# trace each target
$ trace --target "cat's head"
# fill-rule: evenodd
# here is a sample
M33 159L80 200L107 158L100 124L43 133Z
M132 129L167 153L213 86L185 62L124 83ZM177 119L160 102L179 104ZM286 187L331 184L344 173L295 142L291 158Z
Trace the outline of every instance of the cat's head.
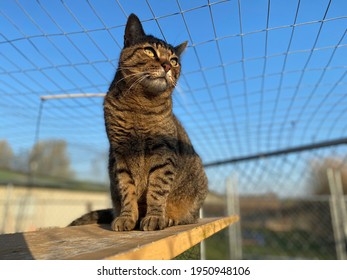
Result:
M131 14L128 19L125 30L124 39L124 47L121 53L119 64L119 69L122 73L123 78L127 82L129 87L141 87L146 92L152 94L159 94L165 91L171 90L175 87L181 71L180 57L187 45L187 41L175 47L153 36L145 34L141 23L136 15Z

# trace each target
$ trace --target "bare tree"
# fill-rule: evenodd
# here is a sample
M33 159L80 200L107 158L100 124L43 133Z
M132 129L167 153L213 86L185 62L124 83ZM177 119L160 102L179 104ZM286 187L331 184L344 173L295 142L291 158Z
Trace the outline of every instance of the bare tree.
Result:
M0 168L5 169L11 169L12 167L13 162L14 158L14 154L11 147L7 141L8 140L1 140L0 143Z
M343 188L344 193L347 194L347 163L343 159L337 158L324 158L326 159L313 161L310 163L311 175L311 180L310 182L312 191L314 194L323 195L330 194L329 185L327 175L327 170L330 168L336 171L339 171L341 175Z
M71 178L74 176L74 172L72 171L69 157L67 151L67 143L63 140L49 140L45 141L42 141L35 144L30 154L29 158L29 162L30 170L33 174L38 175L45 175L49 176L67 178Z

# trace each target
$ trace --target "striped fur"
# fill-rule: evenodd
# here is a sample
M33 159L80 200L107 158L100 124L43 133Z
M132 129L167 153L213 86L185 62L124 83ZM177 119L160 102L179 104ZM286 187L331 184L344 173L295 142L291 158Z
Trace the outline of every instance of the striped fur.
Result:
M104 100L104 113L106 130L110 144L109 162L110 189L113 206L114 218L112 222L112 229L116 231L132 230L137 226L143 230L156 230L175 225L193 223L197 221L199 210L207 194L207 180L201 160L194 150L186 132L172 111L172 93L179 77L181 68L180 57L186 46L186 42L176 47L170 45L152 36L145 34L138 18L132 14L129 18L126 26L124 40L124 47L120 55L119 64L115 77ZM86 223L88 219L84 215L84 222L74 221L72 225ZM94 219L102 220L98 215L103 212L94 213Z

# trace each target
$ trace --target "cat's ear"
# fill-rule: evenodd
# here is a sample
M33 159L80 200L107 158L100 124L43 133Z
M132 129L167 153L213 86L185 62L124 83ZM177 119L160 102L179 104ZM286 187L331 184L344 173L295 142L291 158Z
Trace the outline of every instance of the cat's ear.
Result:
M128 18L128 19L125 30L124 39L124 47L128 47L134 44L140 38L146 35L144 31L141 23L139 19L135 14L131 14Z
M189 41L186 41L181 44L175 47L174 47L176 55L179 56L183 53L187 46L188 42Z

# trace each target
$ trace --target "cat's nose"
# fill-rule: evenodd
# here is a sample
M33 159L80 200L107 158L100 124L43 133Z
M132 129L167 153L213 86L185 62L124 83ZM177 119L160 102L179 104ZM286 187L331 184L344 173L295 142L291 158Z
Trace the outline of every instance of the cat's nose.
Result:
M166 73L171 69L171 64L167 61L166 61L161 64L163 68Z

